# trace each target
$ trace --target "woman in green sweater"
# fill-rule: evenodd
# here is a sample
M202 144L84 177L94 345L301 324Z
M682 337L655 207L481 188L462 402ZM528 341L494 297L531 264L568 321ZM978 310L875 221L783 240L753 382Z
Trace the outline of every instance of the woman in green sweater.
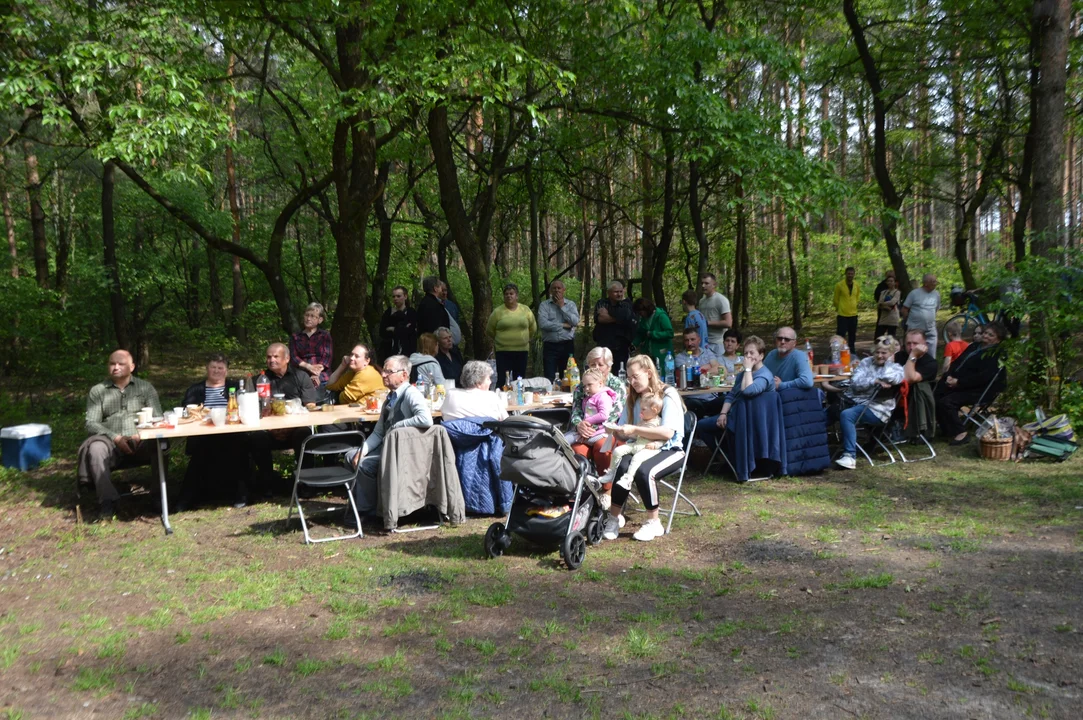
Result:
M529 344L537 329L535 318L530 309L518 303L519 288L513 283L507 283L503 289L504 305L494 310L487 323L487 334L494 339L494 346L497 368L498 384L506 382L507 374L510 370L512 380L526 376Z
M634 302L633 310L640 318L636 335L633 343L636 353L646 355L658 361L660 369L667 352L672 352L673 346L674 333L671 321L664 309L655 306L652 301L641 297Z

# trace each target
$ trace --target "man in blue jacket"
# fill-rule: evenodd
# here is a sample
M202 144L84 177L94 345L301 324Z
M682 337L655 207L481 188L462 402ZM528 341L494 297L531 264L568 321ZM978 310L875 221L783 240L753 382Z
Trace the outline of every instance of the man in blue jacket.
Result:
M813 376L806 353L796 349L796 333L792 327L780 327L775 334L776 348L769 352L764 360L764 366L773 373L776 390L780 391L791 388L808 389L813 388Z

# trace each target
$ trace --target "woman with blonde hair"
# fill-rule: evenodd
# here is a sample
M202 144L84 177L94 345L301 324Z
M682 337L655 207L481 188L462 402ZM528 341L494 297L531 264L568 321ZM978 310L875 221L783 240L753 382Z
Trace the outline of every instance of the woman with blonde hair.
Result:
M842 404L832 405L829 409L829 422L839 421L842 438L843 453L835 462L841 468L852 469L856 468L857 426L860 417L860 424L875 427L883 426L890 418L895 406L898 385L904 380L903 367L894 362L894 356L899 347L898 341L892 336L885 335L878 339L873 356L865 358L855 368L850 379L850 386L845 391ZM825 383L825 390L838 392L838 388ZM841 410L844 404L849 406Z
M638 541L650 541L665 534L665 529L659 519L659 499L656 478L679 465L683 459L684 417L684 405L676 389L661 382L651 357L637 354L629 360L627 366L628 393L625 405L617 424L606 424L606 430L621 440L643 439L662 443L658 453L643 462L631 477L646 509L648 519L633 536ZM617 480L612 487L612 501L603 531L603 537L608 540L615 540L623 523L622 509L632 489L626 477L634 455L626 455L620 461L614 473ZM641 415L641 398L647 394L662 398L661 422L657 425L644 425Z

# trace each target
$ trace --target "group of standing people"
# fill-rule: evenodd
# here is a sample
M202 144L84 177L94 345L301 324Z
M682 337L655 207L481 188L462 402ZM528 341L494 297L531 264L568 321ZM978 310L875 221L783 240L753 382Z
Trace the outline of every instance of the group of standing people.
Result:
M936 315L941 306L941 296L937 289L938 281L936 276L930 273L923 276L922 285L908 292L904 299L902 289L898 287L895 272L889 269L873 293L877 310L876 339L885 336L897 337L900 325L905 325L906 330L921 330L934 358L937 344ZM836 334L844 338L851 349L855 348L858 323L858 307L861 291L860 285L856 278L856 269L852 266L846 268L844 278L835 285L833 297L833 306L836 311Z

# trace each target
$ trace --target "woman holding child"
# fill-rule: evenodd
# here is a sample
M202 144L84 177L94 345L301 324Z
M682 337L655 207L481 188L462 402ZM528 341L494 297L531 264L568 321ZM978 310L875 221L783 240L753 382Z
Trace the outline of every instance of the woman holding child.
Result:
M573 393L569 437L575 436L570 441L573 450L579 455L590 458L598 472L604 472L609 469L611 461L611 451L602 449L606 435L601 423L589 423L585 402L589 397L584 383L580 383ZM613 358L612 352L607 347L596 347L588 352L585 361L588 371L597 371L604 377L603 386L613 391L612 403L609 408L605 421L616 423L625 407L626 389L624 383L617 377L612 374Z
M628 390L623 412L615 425L608 425L606 431L627 442L630 450L622 451L615 468L606 479L613 481L612 501L602 535L607 540L616 539L623 524L622 509L634 482L647 512L648 519L633 536L638 541L650 541L664 534L665 530L658 517L659 499L655 478L680 464L683 458L682 444L684 435L684 406L676 389L662 384L651 357L639 354L629 360L627 366Z

